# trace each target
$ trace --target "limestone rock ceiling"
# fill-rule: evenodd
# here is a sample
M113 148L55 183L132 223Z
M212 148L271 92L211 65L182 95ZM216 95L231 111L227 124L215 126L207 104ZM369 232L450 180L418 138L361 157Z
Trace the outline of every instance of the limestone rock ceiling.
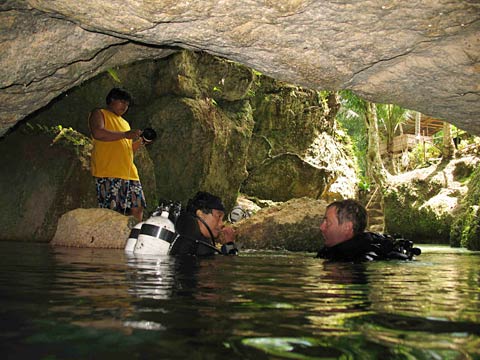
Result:
M125 0L29 0L23 1L7 0L0 4L0 39L2 46L0 57L0 135L29 114L46 105L60 94L111 67L143 59L168 56L176 48L200 50L244 64L277 79L311 88L332 90L351 89L364 98L377 103L392 103L445 120L480 136L480 2L472 0L398 0L384 1L282 0L153 0L147 1Z

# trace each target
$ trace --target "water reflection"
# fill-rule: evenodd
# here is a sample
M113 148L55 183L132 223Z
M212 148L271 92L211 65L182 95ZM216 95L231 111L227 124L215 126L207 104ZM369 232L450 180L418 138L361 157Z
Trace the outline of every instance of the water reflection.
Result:
M145 255L141 255L127 254L127 263L131 270L126 273L129 287L129 293L142 298L148 298L161 300L170 298L173 290L175 279L175 258L168 256L162 256L152 257Z
M96 358L188 358L192 356L211 359L319 359L330 358L355 359L480 359L480 317L479 276L480 258L477 254L424 252L418 261L357 264L330 263L314 258L312 254L297 254L277 252L244 252L239 257L189 258L130 256L115 250L53 248L25 245L12 247L0 245L0 279L1 305L0 352L7 357L73 359Z
M311 323L309 326L314 334L339 335L351 332L351 329L345 326L345 322L350 318L361 316L368 313L370 304L368 300L368 279L366 275L365 264L330 263L330 262L321 261L317 265L308 268L308 275L301 280L305 283L302 286L311 302L307 317Z
M356 326L361 334L361 338L369 342L383 345L391 349L397 349L397 353L417 359L470 359L480 355L480 332L478 324L443 321L424 318L387 314L376 314L363 318Z
M478 269L479 263L479 257L474 255L465 255L461 257L454 254L442 254L441 257L426 253L419 261L406 263L401 266L394 262L390 263L372 263L369 267L369 278L371 282L370 291L370 300L372 304L372 309L377 312L398 313L415 317L421 315L425 317L446 320L454 320L480 322L480 299L478 295L480 286L480 277Z

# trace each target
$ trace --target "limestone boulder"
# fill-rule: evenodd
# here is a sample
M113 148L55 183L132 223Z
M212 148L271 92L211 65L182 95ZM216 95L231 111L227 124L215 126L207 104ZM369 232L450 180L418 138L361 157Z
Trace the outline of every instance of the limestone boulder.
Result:
M470 197L475 198L471 190L472 195L468 195L470 178L475 179L474 172L480 162L478 156L468 155L451 161L447 163L433 164L428 167L414 170L409 172L394 176L389 179L389 185L385 193L385 219L387 232L400 234L416 242L460 244L458 234L453 235L458 239L451 238L452 234L451 227L455 220L462 216L462 202ZM468 213L468 205L478 205L475 201L471 200L464 205Z
M257 212L251 217L234 224L237 242L241 249L256 249L279 250L314 252L318 250L323 244L323 237L320 231L320 225L323 219L326 207L328 204L326 201L307 198L298 198L270 207L262 209Z
M191 98L210 98L216 101L221 101L234 102L240 100L244 100L251 97L251 93L253 86L254 74L249 68L245 67L231 61L221 60L217 57L208 55L204 53L187 51L181 51L176 55L165 61L159 61L157 68L155 87L155 92L158 96L173 95Z
M346 145L346 137L340 136L338 131L334 131L335 116L339 107L336 93L315 91L275 81L266 77L259 77L255 95L252 99L253 114L255 122L251 144L249 148L247 168L248 176L242 185L242 192L261 198L282 201L302 197L330 199L354 197L357 177L355 173L354 155Z
M158 197L185 202L199 190L209 191L221 197L228 209L233 207L241 184L246 176L246 167L247 155L254 123L248 92L253 82L253 74L248 68L204 54L197 54L190 52L182 52L157 63L153 85L153 92L149 102L145 108L143 120L159 131L159 138L147 149L154 160Z
M108 248L123 249L125 245L131 230L135 224L133 217L125 216L117 212L108 209L92 208L84 209L80 208L68 212L61 216L54 236L50 244L54 246L79 247L86 248Z

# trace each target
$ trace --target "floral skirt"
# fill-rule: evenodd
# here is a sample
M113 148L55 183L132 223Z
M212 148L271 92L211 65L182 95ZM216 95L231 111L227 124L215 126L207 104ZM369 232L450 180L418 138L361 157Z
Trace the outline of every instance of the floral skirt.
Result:
M120 179L120 178L96 178L96 185L98 204L100 208L106 208L114 210L127 215L130 209L140 207L146 208L146 202L142 186L140 181Z

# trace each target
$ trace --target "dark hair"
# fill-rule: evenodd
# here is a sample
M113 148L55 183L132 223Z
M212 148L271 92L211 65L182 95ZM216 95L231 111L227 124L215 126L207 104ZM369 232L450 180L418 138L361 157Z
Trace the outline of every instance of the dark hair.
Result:
M225 208L220 198L207 192L199 191L194 197L188 201L186 209L187 212L194 213L198 210L200 210L204 213L207 214L211 213L213 209L219 210L225 212Z
M106 97L106 104L108 105L114 100L121 100L128 101L129 105L133 105L133 101L132 97L126 90L119 88L112 88Z
M367 212L365 208L362 204L355 200L351 199L347 199L340 201L336 201L328 205L327 209L335 206L338 223L341 224L347 221L351 221L353 225L353 229L354 235L361 233L363 233L366 227L368 217Z

